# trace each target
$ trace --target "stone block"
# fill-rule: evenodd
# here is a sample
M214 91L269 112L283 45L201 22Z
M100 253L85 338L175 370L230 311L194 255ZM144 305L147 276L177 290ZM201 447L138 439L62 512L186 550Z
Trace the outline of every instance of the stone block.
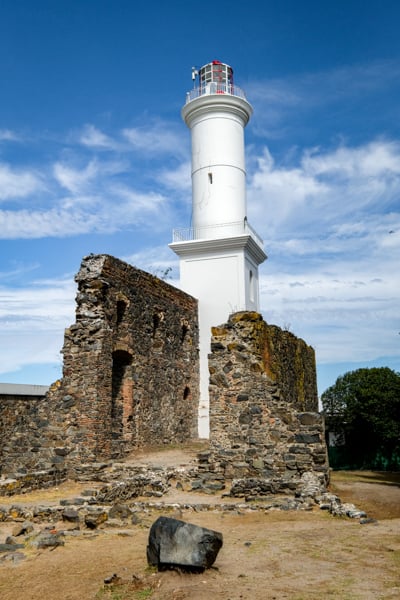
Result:
M223 538L221 533L169 517L160 517L153 524L150 530L147 551L147 559L149 564L161 570L176 568L184 570L201 572L212 566L223 543Z
M320 425L322 421L322 417L319 413L313 412L305 412L301 413L298 413L297 417L301 424L304 425Z
M320 436L317 434L295 433L295 442L300 443L307 444L311 444L320 443L321 441Z

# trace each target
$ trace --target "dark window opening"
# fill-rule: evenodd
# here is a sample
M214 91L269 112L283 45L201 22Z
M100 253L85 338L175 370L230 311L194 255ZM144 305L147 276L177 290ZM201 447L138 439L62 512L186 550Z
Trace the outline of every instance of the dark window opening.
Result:
M126 302L122 301L124 300L118 300L117 303L116 309L117 315L117 325L121 324L124 318L127 306Z
M132 357L129 352L121 350L116 350L112 356L113 361L112 366L112 387L111 410L111 417L112 437L114 441L114 450L115 456L119 455L121 451L119 444L132 441L133 433L132 427L133 417L133 390L132 367Z
M182 326L181 335L181 342L183 343L185 339L187 333L189 329L189 327L185 322Z
M127 367L131 365L132 357L130 353L122 350L118 350L113 353L112 380L112 397L113 401L119 396L120 391L123 385L127 370ZM113 402L113 408L115 409L115 402Z
M254 302L255 298L255 284L253 272L251 269L249 272L249 283L250 301L253 302Z
M183 397L184 401L185 400L189 397L190 393L190 389L187 385L184 390Z
M153 317L153 337L155 336L156 332L159 327L161 321L160 316L159 314L154 314Z

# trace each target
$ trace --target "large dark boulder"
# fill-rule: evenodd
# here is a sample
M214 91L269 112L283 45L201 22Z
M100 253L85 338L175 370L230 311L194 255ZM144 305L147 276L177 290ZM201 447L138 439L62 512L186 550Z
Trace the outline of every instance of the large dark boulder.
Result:
M193 572L202 572L213 564L223 543L222 534L218 532L204 528L172 518L160 517L153 524L150 530L147 551L147 559L149 564L161 570L176 568Z

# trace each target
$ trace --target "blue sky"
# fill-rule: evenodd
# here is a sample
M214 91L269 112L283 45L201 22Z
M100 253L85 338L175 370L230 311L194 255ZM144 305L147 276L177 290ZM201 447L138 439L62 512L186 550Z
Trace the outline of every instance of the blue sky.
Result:
M255 112L246 130L249 221L263 237L269 259L261 268L261 302L263 317L303 338L316 349L320 393L346 371L369 366L388 366L400 372L399 274L400 226L400 3L391 0L303 1L180 1L139 3L126 0L0 0L0 382L49 384L61 375L63 330L74 321L75 275L84 254L110 253L158 275L171 267L171 283L179 277L177 257L167 248L173 227L189 227L191 197L189 133L179 115L187 92L191 87L191 68L218 59L233 66L238 86L244 88Z

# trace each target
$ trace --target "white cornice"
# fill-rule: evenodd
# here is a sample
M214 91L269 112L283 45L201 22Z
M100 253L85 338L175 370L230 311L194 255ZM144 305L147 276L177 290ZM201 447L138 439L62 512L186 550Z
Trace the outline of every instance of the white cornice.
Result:
M208 255L211 253L219 253L229 251L245 251L252 259L258 265L266 260L267 256L263 249L258 245L251 235L245 235L214 239L204 239L179 242L174 242L168 245L180 258L188 258L196 256Z
M209 113L214 113L220 111L230 112L240 118L243 122L244 127L248 123L253 111L252 107L248 101L242 98L235 96L226 94L211 94L202 96L190 101L182 108L181 113L182 117L186 124L190 127L195 119L199 116Z

